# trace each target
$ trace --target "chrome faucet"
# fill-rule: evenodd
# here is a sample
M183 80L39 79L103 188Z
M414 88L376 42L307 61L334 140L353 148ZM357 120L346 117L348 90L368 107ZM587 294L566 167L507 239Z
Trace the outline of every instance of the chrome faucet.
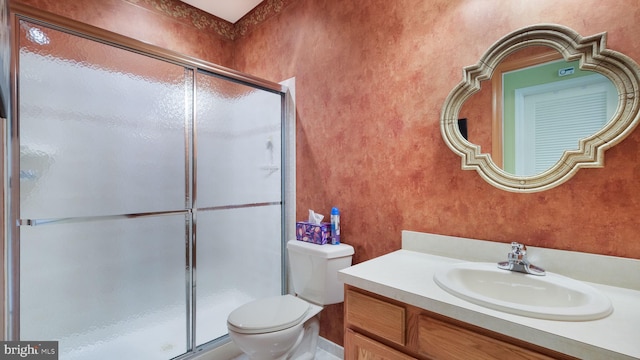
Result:
M526 253L526 247L524 244L513 242L511 244L512 249L508 256L508 261L500 262L498 264L498 268L506 270L541 276L545 275L545 270L530 263L527 258Z

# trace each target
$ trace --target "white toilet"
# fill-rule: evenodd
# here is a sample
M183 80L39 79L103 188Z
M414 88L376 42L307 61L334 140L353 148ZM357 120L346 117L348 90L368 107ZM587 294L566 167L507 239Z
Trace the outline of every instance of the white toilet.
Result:
M287 244L290 266L290 273L297 297L289 294L256 300L241 306L230 313L227 322L230 337L239 348L253 360L278 360L290 359L295 360L314 359L319 331L319 322L318 317L323 305L339 303L344 301L343 283L338 280L337 271L351 266L354 250L352 246L346 244L332 245L318 245L295 240L291 240Z

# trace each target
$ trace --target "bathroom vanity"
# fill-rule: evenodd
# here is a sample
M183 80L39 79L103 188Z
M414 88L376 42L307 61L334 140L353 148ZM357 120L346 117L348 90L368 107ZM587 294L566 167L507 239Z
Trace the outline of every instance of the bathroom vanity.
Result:
M619 274L640 274L640 260L529 247L530 260L552 273L564 275L582 282L596 289L611 301L613 312L608 316L594 320L582 321L551 320L513 314L478 305L450 294L435 283L433 278L438 269L464 262L498 262L504 260L509 248L508 244L405 231L401 250L364 262L340 271L339 278L345 282L345 359L485 359L508 358L531 359L640 359L640 276L619 276Z
M345 297L345 355L345 359L374 359L380 357L387 359L414 359L418 358L437 359L502 359L506 358L525 359L576 359L569 356L456 320L404 303L396 301L348 285Z

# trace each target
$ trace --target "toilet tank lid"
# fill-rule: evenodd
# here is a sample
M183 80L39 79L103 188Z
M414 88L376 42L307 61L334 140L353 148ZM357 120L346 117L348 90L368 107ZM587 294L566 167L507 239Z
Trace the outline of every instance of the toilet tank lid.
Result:
M342 243L335 245L327 244L323 245L319 245L302 241L294 240L289 240L286 247L290 250L315 256L329 259L350 256L354 255L354 248L347 244Z

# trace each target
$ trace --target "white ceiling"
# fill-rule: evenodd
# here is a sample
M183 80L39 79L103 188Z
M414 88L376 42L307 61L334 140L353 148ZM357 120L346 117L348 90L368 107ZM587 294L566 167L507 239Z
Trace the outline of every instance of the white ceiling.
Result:
M263 1L264 0L182 0L183 2L207 12L232 23L236 23L241 18Z

